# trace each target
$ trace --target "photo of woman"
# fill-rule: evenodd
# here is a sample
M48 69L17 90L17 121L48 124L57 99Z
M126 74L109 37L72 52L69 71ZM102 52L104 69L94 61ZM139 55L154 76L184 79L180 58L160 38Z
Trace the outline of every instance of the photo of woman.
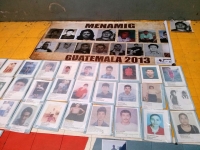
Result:
M93 30L89 29L86 29L81 31L79 36L77 36L77 40L94 40L94 35L95 37Z
M178 105L178 100L176 95L176 91L175 90L171 90L170 93L170 98L173 105Z
M164 135L164 130L162 126L161 128L161 124L163 121L161 115L157 114L151 114L149 118L147 116L147 119L150 119L150 123L147 127L147 133L149 134Z
M83 105L79 103L73 103L70 108L69 114L68 114L66 118L67 120L71 120L81 122L83 122L85 116L86 108L87 110L87 105Z
M148 89L146 97L143 98L144 101L153 102L158 102L157 95L158 94L162 92L155 89L154 90L154 86L150 85L152 86L149 86L149 89Z
M180 113L179 116L178 114L179 120L181 124L179 125L177 125L179 135L180 134L199 134L199 130L195 125L191 125L189 124L189 120L188 116L184 113Z

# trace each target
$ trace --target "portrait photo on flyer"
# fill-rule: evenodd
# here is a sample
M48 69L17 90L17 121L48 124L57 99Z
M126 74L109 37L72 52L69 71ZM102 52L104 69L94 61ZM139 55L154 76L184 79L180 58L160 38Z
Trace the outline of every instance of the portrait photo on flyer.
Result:
M42 61L40 60L25 60L19 69L15 76L18 77L22 77L33 78L38 70L39 67Z
M153 109L164 109L166 107L165 100L164 88L162 84L156 83L142 83L141 86L142 100L141 98L142 102L142 108Z
M141 121L139 111L140 113L139 108L135 108L119 107L115 107L115 118L114 123L115 129L115 136L118 137L122 137L137 138L141 138L141 128L140 130L141 125Z
M19 101L5 100L1 100L0 103L0 128L3 128L7 126L13 114L19 103Z
M3 97L3 99L12 99L19 100L23 99L33 79L31 78L16 77L11 83L9 87L5 93Z
M125 148L127 148L126 144L127 142L123 140L112 140L102 139L102 149L100 150L128 150Z
M195 109L191 96L187 87L165 87L165 90L166 96L170 110L195 110Z
M118 83L118 89L116 95L117 93L116 98L117 96L116 102L116 106L120 106L133 107L139 107L140 105L140 87L139 83Z
M53 83L53 85L52 85L47 97L47 100L60 101L65 101L65 103L68 99L70 95L72 88L74 84L74 80L72 79L56 78Z
M143 109L143 125L144 135L144 139L148 141L162 142L171 143L172 141L171 128L169 112L168 110L157 110Z
M88 102L90 102L90 101L92 94L94 85L94 81L91 81L87 80L89 81L76 80L73 88L71 92L70 99L70 101Z
M167 86L187 86L182 70L180 66L162 66L160 67L163 79L164 85Z
M16 132L26 133L30 133L30 132L32 129L33 124L41 108L41 104L37 104L24 102L21 102L11 120L8 126L6 127L10 130Z
M172 120L172 122L175 132L175 136L178 143L199 143L200 141L200 127L198 119L196 114L195 111L170 111Z
M77 80L95 80L97 75L99 64L100 63L94 62L82 62L79 68L79 70L77 76Z
M32 84L31 84L29 89L25 96L24 101L38 103L40 103L44 101L50 89L52 82L53 81L37 80L33 80Z
M4 65L7 60L7 59L0 58L0 69L1 69L3 65Z
M64 114L67 104L67 103L62 102L58 102L46 101L44 105L43 106L42 110L41 110L36 122L35 121L34 127L36 128L48 130L53 131L58 131Z
M10 76L10 77L14 76L17 71L23 62L23 60L18 60L10 59L8 60L7 60L5 64L4 64L0 70L0 76Z
M120 81L123 82L140 82L140 78L139 65L137 64L120 64Z
M60 64L60 61L43 61L39 69L38 70L37 74L35 75L35 79L42 80L53 80L54 77L57 72L58 68Z
M61 64L57 73L56 78L61 78L70 79L74 79L76 78L76 74L79 67L80 62L76 61L61 61Z
M193 32L192 28L191 27L191 21L189 20L171 20L170 23L170 27L172 32Z
M142 82L143 83L162 83L162 80L159 67L158 65L144 65L140 66L140 67Z
M99 69L98 80L117 81L119 80L119 64L117 63L101 63Z
M67 110L65 114L61 128L61 129L73 131L84 132L86 130L86 126L88 121L89 114L91 110L91 103L75 102L70 102L68 106Z
M113 110L113 106L111 105L93 105L92 108L89 121L87 128L86 134L105 135L111 135L112 133Z
M101 103L114 104L115 102L116 89L117 84L116 82L100 81L96 81L95 88L93 95L92 102L95 103Z
M0 77L0 98L1 98L8 87L13 79L12 77Z

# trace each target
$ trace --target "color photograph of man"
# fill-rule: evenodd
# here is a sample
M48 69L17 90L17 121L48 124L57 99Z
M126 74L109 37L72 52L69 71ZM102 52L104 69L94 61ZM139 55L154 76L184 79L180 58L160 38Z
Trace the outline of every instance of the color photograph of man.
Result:
M143 75L143 79L158 79L157 71L156 67L143 67L142 69Z
M190 22L186 21L172 21L170 22L171 30L172 31L187 32L192 32L191 25L190 27Z
M122 78L125 79L136 79L136 70L135 66L128 66L124 65L123 68L123 73L122 71L123 75Z
M109 44L107 43L95 43L93 47L92 54L105 55L107 55L108 54L108 50Z
M64 29L50 29L45 38L58 39L59 39L60 36L63 30Z
M71 69L71 66L64 66L63 69L62 74L69 74Z
M138 125L131 120L131 118L133 114L131 114L131 109L122 109L124 110L117 109L117 112L121 111L120 112L120 116L117 115L117 118L121 118L119 120L121 121L117 122L116 123L115 130L118 131L137 131L138 129Z
M9 112L11 109L14 103L15 102L9 101L4 101L2 105L0 105L0 116L2 117L6 117Z
M76 43L68 42L64 42L66 43L63 42L61 43L59 43L57 49L56 48L55 52L66 53L73 53L75 48Z
M135 42L135 30L119 30L118 33L119 37L118 35L118 42Z
M159 31L160 41L162 43L168 43L168 37L166 31Z
M37 64L37 62L26 62L25 64L19 73L19 74L30 75L32 74Z
M14 125L23 126L28 126L30 122L27 121L28 117L29 119L30 117L31 116L33 112L33 108L29 107L27 107L24 109L23 110L20 115L20 117L18 114L19 118L15 119L12 124Z
M83 99L87 96L88 90L88 84L84 84L83 86L78 88L74 90L71 98L74 99Z
M113 94L109 91L110 89L109 90L110 85L108 83L104 83L101 85L101 89L98 91L102 91L96 95L96 97L101 98L110 98L111 99Z
M12 88L12 91L15 92L23 91L24 89L24 88L28 82L28 79L24 78L20 78L22 79L18 79L14 84Z
M81 76L93 76L92 70L92 66L85 66L83 72L80 73Z
M125 55L125 49L124 51L125 45L123 44L113 44L112 42L111 46L110 55L116 55L117 57L117 55L121 56Z
M127 49L127 55L130 56L143 56L142 44L138 45L140 44L128 44Z
M61 38L62 39L74 39L76 31L75 29L65 29L64 33L65 32L66 33L62 35Z
M37 82L37 83L32 93L29 97L30 98L34 98L38 99L42 98L44 94L49 83L47 82Z
M98 35L101 34L101 36L100 37L95 40L97 41L115 41L115 33L111 30L102 30L104 31L100 30L99 31Z
M108 125L105 121L106 115L107 112L106 107L99 107L97 110L97 119L94 123L90 124L93 126L108 127L109 127L109 123Z
M74 52L74 53L85 54L90 54L91 47L91 43L78 43Z
M124 92L120 93L118 97L118 101L124 101L135 102L136 100L136 96L132 91L131 93L132 89L131 85L127 85L129 84L125 85L124 86Z
M85 115L87 107L87 105L83 105L79 103L73 103L70 108L69 114L68 114L66 118L67 120L71 120L81 122L83 122Z
M145 46L145 56L159 57L163 57L163 52L161 46L162 45L154 44L145 45L147 44L143 45Z
M86 30L83 30L79 33L81 34L77 36L77 40L94 40L94 35L95 37L93 30L89 29L84 29Z
M156 34L155 31L149 31L145 30L143 31L139 31L139 42L153 42L153 43L157 42L156 38Z
M106 73L102 75L101 74L101 78L108 79L114 79L116 78L112 75L113 69L113 67L111 66L106 66Z

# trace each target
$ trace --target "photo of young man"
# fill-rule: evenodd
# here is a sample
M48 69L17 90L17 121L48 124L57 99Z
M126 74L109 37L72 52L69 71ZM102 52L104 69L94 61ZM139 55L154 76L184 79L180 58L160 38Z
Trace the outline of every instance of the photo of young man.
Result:
M96 95L96 97L101 98L110 98L111 99L113 95L110 91L110 88L109 90L110 85L107 83L103 83L101 87L101 92Z
M133 110L135 109L129 108L124 109L120 108L117 108L117 114L118 114L117 116L118 120L116 120L115 130L118 131L138 131L137 118L137 111ZM132 120L130 119L133 118Z
M106 107L100 107L97 109L96 116L97 114L96 118L97 118L95 122L90 125L94 126L109 127L109 124L105 122L106 113L107 113Z

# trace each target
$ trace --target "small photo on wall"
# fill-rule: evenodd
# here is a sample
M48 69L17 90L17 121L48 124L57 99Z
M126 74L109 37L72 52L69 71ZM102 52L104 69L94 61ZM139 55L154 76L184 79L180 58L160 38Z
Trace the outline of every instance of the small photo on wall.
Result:
M111 43L110 49L110 53L109 51L110 55L121 56L127 55L126 54L126 44L124 43Z
M94 40L96 37L97 33L97 29L78 29L78 31L77 31L75 39L80 40Z
M138 64L120 64L120 81L129 82L138 82L140 81L139 66Z

